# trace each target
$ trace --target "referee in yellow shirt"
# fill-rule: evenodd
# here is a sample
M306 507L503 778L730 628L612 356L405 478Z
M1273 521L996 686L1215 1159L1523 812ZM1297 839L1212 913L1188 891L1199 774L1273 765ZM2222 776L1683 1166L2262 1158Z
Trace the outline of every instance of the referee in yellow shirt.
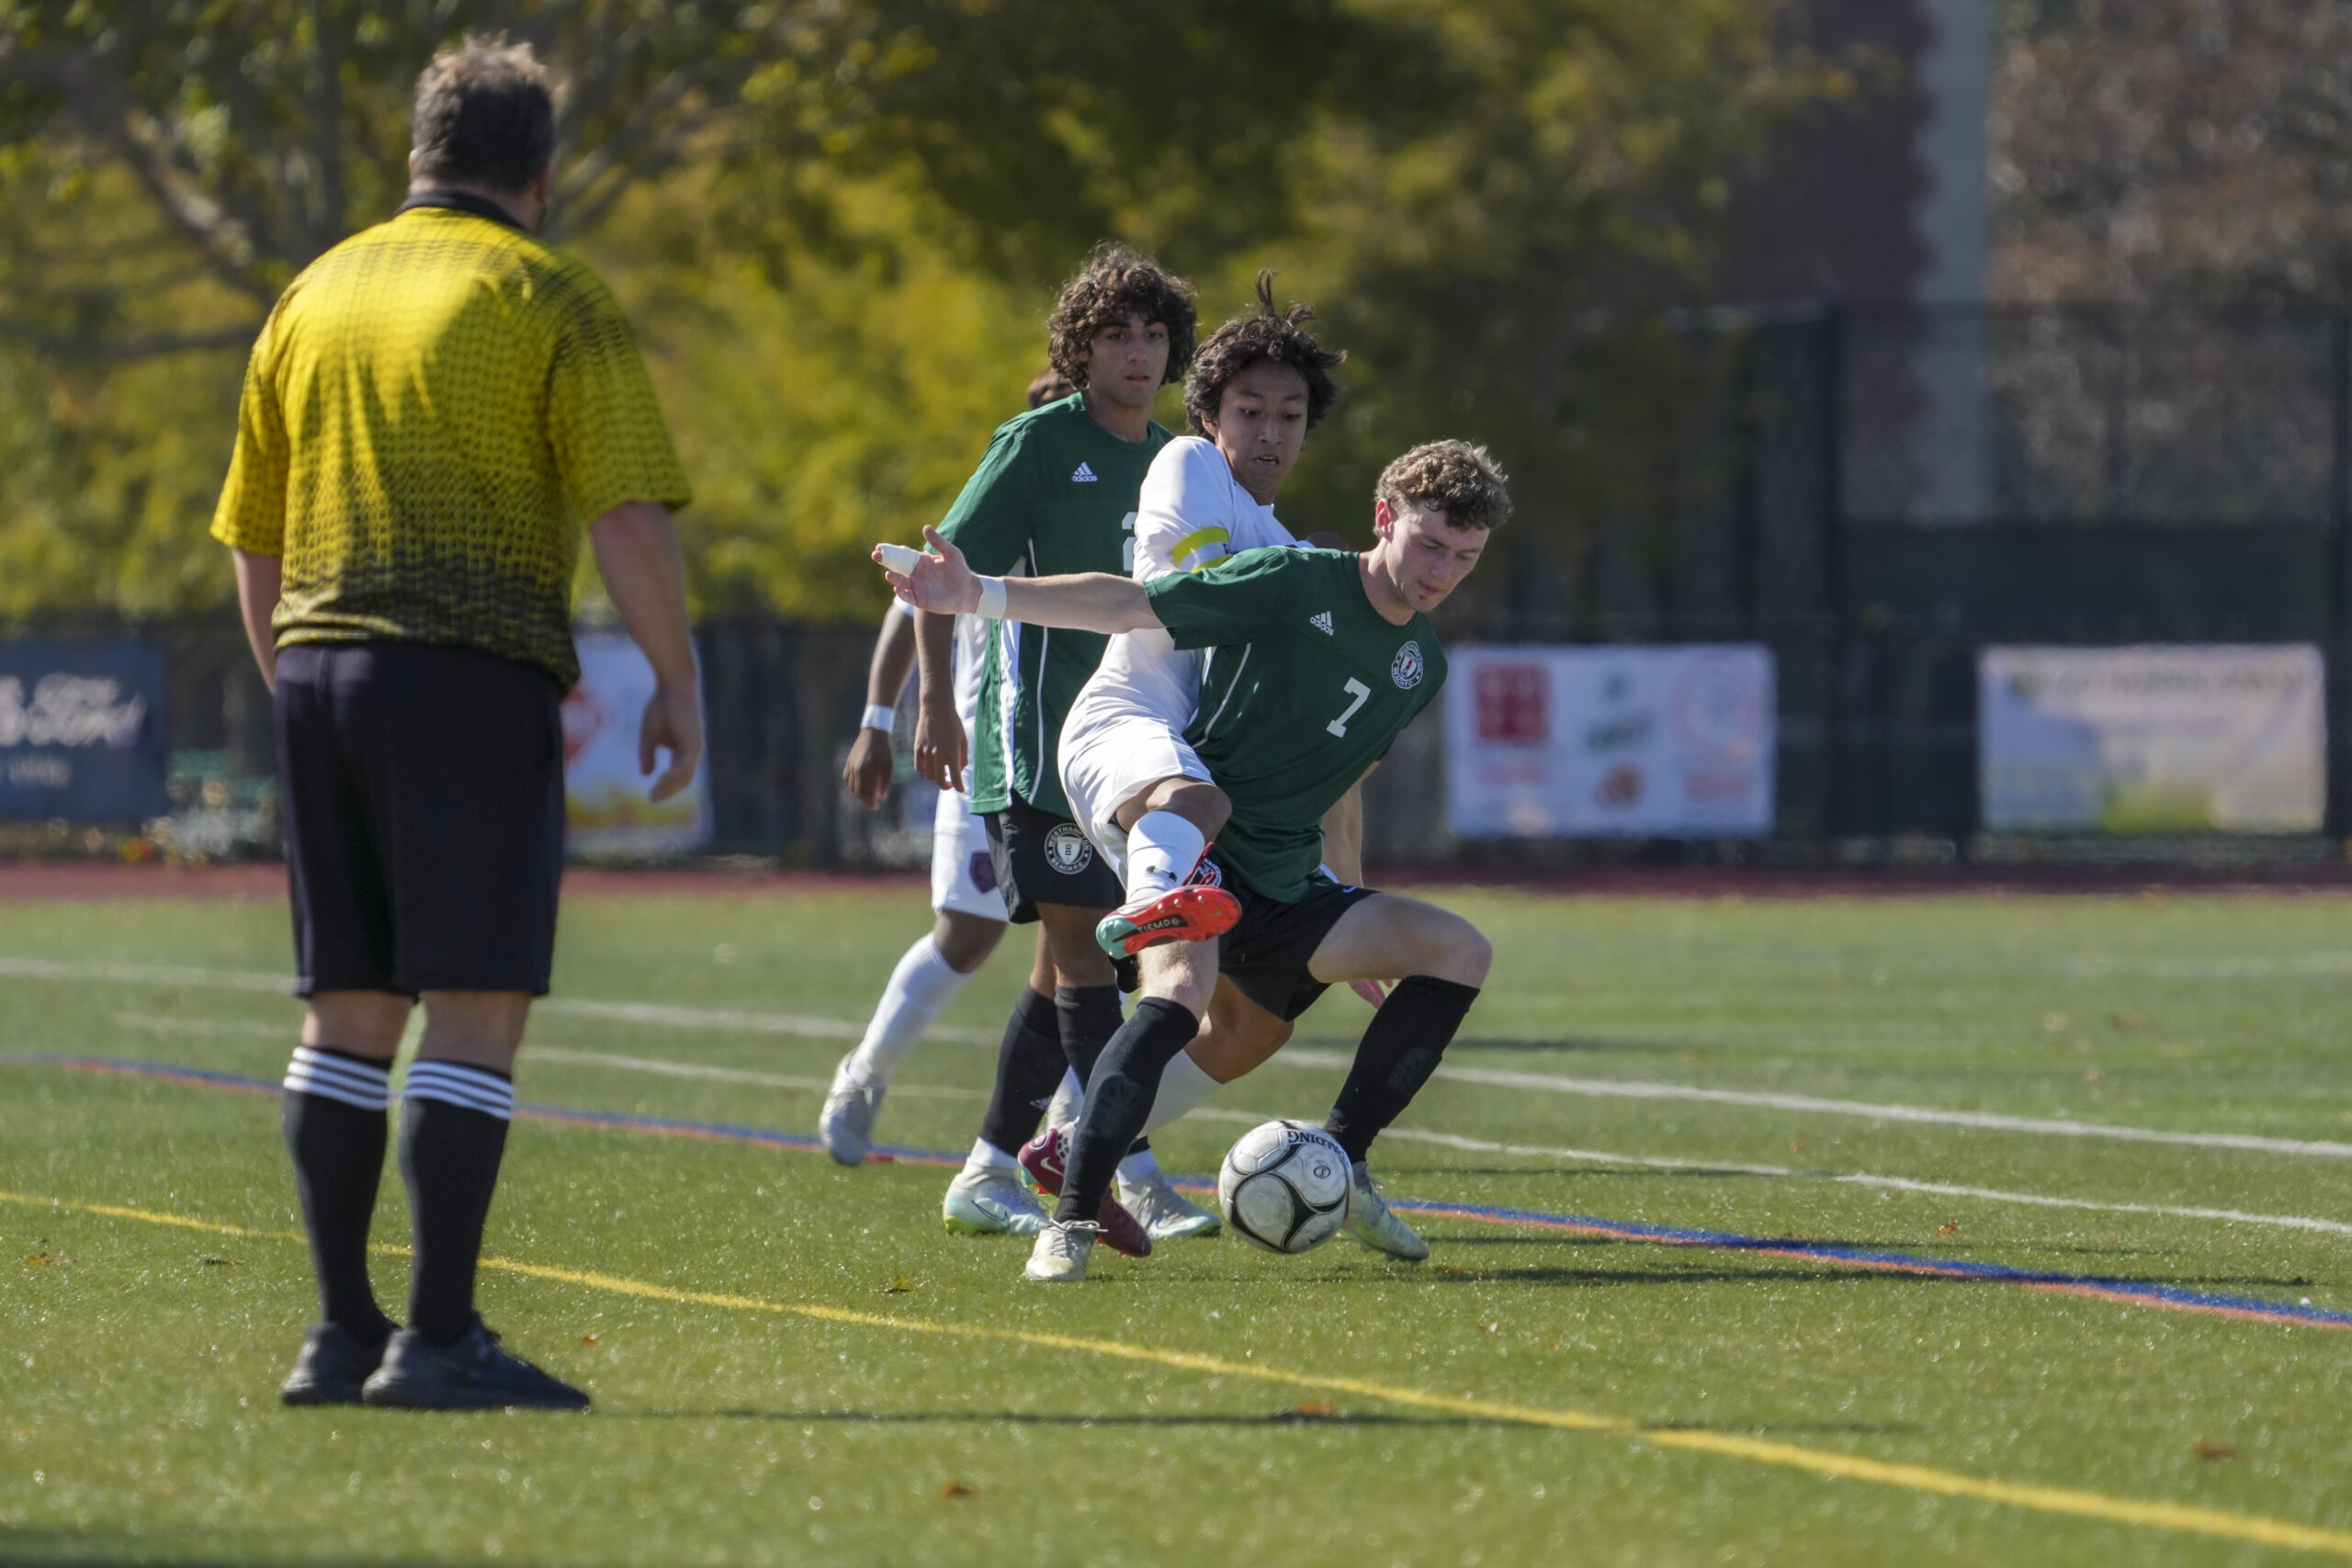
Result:
M555 113L545 73L526 47L470 39L435 58L420 79L413 128L412 195L395 217L345 242L294 279L271 313L249 362L232 465L211 531L232 548L246 631L273 690L299 979L309 1008L285 1082L284 1120L323 1307L280 1394L288 1404L356 1403L425 1408L586 1407L586 1395L501 1348L472 1305L475 1268L513 1105L512 1070L532 998L548 991L565 832L559 700L578 677L569 596L584 523L610 593L659 681L640 724L639 758L663 799L691 782L702 750L697 684L671 513L689 493L628 327L589 268L533 238L547 214ZM395 1327L372 1295L366 1247L388 1139L389 1070L412 1008L421 998L427 1021L405 1089L398 1155L413 1216L414 1263L406 1325Z

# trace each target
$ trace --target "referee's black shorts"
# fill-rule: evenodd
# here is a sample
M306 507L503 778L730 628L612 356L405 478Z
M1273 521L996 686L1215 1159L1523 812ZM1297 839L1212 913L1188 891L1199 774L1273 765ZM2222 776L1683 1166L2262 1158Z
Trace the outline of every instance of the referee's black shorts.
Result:
M357 989L415 996L428 989L545 993L548 987L563 852L564 801L559 686L548 671L466 648L385 641L286 646L277 656L275 718L299 978L297 994Z

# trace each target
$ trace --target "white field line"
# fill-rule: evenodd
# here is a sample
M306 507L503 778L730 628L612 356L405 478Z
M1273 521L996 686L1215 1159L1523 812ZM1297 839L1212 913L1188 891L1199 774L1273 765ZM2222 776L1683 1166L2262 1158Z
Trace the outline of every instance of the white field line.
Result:
M2352 1224L2307 1216L2266 1214L2230 1209L2079 1199L1872 1174L1806 1171L1789 1167L1510 1144L1413 1128L1387 1128L1383 1140L1425 1144L1468 1152L1498 1153L1519 1157L1649 1168L1702 1171L1782 1179L1822 1180L1864 1188L2018 1205L2206 1220L2352 1236ZM665 1077L814 1091L831 1087L825 1079L545 1046L529 1047L533 1059L640 1072ZM279 1026L234 1021L185 1019L119 1013L118 1023L169 1032L277 1038L284 1032ZM1254 1126L1275 1118L1271 1113L1205 1105L1187 1113L1193 1119ZM894 1091L903 1098L987 1100L983 1091L905 1084Z
M830 1078L792 1076L557 1047L526 1045L525 1060L604 1067L679 1078L720 1082L823 1093L831 1088ZM984 1101L990 1098L988 1092L947 1087L918 1085L893 1085L889 1092L896 1097Z
M2242 1223L2352 1236L2352 1224L2304 1216L2263 1214L2235 1210L2092 1200L2019 1192L1871 1174L1799 1170L1791 1168L1618 1154L1593 1150L1541 1147L1498 1143L1414 1129L1390 1128L1380 1134L1382 1141L1409 1141L1475 1152L1493 1152L1520 1156L1647 1168L1715 1172L1788 1179L1827 1181L1866 1188L2023 1205Z
M1607 1098L1713 1103L1927 1125L1958 1126L2035 1135L2082 1137L2177 1146L2217 1148L2310 1158L2352 1158L2352 1143L2263 1137L2251 1134L2169 1131L1986 1112L1630 1080L1600 1079L1442 1064L1436 1075L1453 1082L1520 1090ZM584 1001L552 997L537 1004L543 1012L693 1029L857 1038L863 1026L840 1020L665 1004ZM0 957L0 977L114 980L130 983L284 991L284 978L248 972ZM1290 1046L1272 1059L1291 1066L1345 1071L1352 1058L1346 1053ZM985 1038L981 1031L935 1030L937 1039L973 1042Z
M2050 972L2071 977L2136 977L2164 980L2201 980L2222 981L2290 978L2335 978L2352 976L2352 949L2249 957L2187 960L2117 954L2085 954L2058 960L2045 966Z
M695 1030L791 1035L811 1038L857 1040L863 1036L865 1025L832 1018L741 1010L551 997L539 999L533 1008L537 1014ZM260 992L291 998L291 980L282 974L182 966L62 961L0 955L0 977L68 981L96 980L135 985ZM933 1028L930 1037L960 1044L997 1046L1000 1034L977 1029Z
M1435 1076L1456 1082L1514 1089L1605 1098L1702 1102L1929 1125L1959 1126L2036 1135L2096 1138L2179 1146L2219 1148L2303 1157L2352 1158L2352 1144L2315 1140L2295 1140L2234 1134L2181 1132L1896 1104L1834 1100L1803 1095L1722 1089L1635 1080L1597 1079L1441 1064ZM1352 1059L1346 1053L1287 1047L1272 1060L1295 1066L1345 1070Z
M830 1079L664 1060L548 1045L529 1044L524 1049L526 1061L609 1068L672 1077L822 1093L830 1089ZM115 1014L115 1021L126 1027L157 1032L200 1036L276 1040L291 1039L284 1025L226 1020L189 1019L134 1013ZM985 1091L922 1085L898 1085L892 1089L899 1097L970 1100L989 1099Z

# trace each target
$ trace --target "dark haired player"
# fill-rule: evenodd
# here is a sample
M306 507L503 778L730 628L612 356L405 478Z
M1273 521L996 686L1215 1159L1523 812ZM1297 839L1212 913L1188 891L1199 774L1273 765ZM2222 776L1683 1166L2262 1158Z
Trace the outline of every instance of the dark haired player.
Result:
M1123 1019L1112 964L1093 941L1093 927L1121 897L1118 882L1069 817L1057 777L1056 743L1067 706L1102 657L1102 635L1003 622L989 638L970 741L955 706L953 615L921 615L916 622L922 691L915 747L916 768L944 790L962 790L969 757L971 809L985 818L996 875L1012 923L1043 923L1046 950L1011 1020L992 1100L978 1139L944 1199L943 1219L951 1232L1036 1234L1046 1218L1019 1179L1015 1157L1066 1065L1082 1080ZM1126 572L1138 491L1152 458L1170 436L1150 416L1159 387L1181 378L1192 356L1196 318L1190 288L1131 248L1105 243L1065 286L1048 324L1050 361L1079 390L1015 418L996 431L982 462L937 530L988 573ZM1148 1252L1150 1238L1106 1191L1097 1193L1118 1249ZM1057 1060L1023 1043L1023 1037L1059 1044Z
M1161 626L1178 649L1213 649L1187 740L1230 798L1232 813L1203 869L1239 900L1239 919L1217 940L1149 945L1139 953L1144 996L1091 1073L1058 1207L1024 1270L1035 1281L1080 1280L1101 1228L1095 1216L1121 1156L1148 1119L1163 1070L1192 1041L1221 974L1271 1014L1295 1020L1333 982L1404 976L1368 1027L1326 1125L1353 1162L1349 1232L1369 1247L1413 1261L1428 1248L1381 1201L1364 1163L1373 1139L1405 1109L1436 1066L1485 980L1492 949L1470 923L1429 903L1338 883L1320 874L1322 818L1371 768L1443 683L1444 661L1428 616L1471 570L1510 504L1501 472L1480 447L1445 441L1411 449L1384 470L1375 491L1374 548L1361 554L1283 548L1249 551L1198 573L1167 575L1146 584L1102 574L1036 581L980 576L934 531L937 552L890 576L894 589L921 605L1111 633Z
M818 1131L831 1157L846 1166L860 1166L871 1152L875 1122L892 1074L982 963L995 951L1006 929L1007 916L983 823L972 815L967 792L940 790L933 825L932 897L934 926L898 961L860 1043L839 1063L819 1117ZM872 656L865 714L843 770L843 789L871 810L883 804L896 773L892 736L896 701L914 666L917 611L894 597ZM977 712L988 624L966 615L955 620L953 673L957 718L968 734ZM1043 1072L1058 1072L1066 1062L1057 1040L1040 1037L1015 1023L1004 1045L1035 1056ZM1030 411L1068 397L1076 389L1050 365L1032 380L1025 405ZM1041 927L1035 963L1049 964Z
M1097 925L1097 941L1117 959L1160 942L1216 935L1240 912L1231 893L1190 880L1209 842L1229 816L1229 805L1182 734L1196 711L1204 656L1176 649L1166 631L1150 627L1112 637L1101 665L1072 705L1060 739L1061 778L1075 818L1125 882L1126 901ZM1132 576L1140 582L1201 568L1245 550L1297 544L1272 509L1278 491L1300 455L1306 434L1337 400L1330 372L1345 356L1322 347L1307 331L1311 307L1275 308L1270 272L1259 277L1257 310L1225 322L1203 343L1185 382L1190 435L1170 441L1154 460L1140 498ZM1204 1035L1168 1064L1145 1135L1179 1118L1288 1040L1290 1026L1228 985L1219 987ZM1132 1155L1120 1165L1117 1195L1157 1237L1217 1225ZM1351 791L1326 823L1325 862L1346 882L1357 879L1360 796ZM1049 1124L1020 1156L1044 1191L1059 1192L1067 1153L1067 1124Z

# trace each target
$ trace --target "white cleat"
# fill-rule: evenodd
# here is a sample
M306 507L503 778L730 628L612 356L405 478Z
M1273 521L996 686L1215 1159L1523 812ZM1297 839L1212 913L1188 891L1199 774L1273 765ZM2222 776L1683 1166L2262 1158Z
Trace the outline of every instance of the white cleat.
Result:
M1213 1235L1222 1227L1219 1216L1191 1202L1176 1190L1164 1172L1155 1169L1143 1181L1132 1181L1124 1175L1117 1178L1117 1190L1122 1204L1141 1224L1155 1243L1189 1236Z
M872 1151L872 1132L887 1088L884 1084L853 1075L854 1053L843 1056L838 1065L819 1118L819 1134L830 1156L841 1165L854 1168L864 1164Z
M1356 1161L1351 1168L1351 1190L1343 1231L1360 1245L1402 1260L1415 1262L1425 1260L1430 1253L1426 1242L1390 1211L1379 1194L1378 1183L1370 1176L1365 1163Z
M952 1180L942 1207L944 1228L952 1234L973 1235L1001 1234L1036 1235L1047 1226L1049 1219L1029 1190L1021 1183L1014 1169L996 1167L978 1171L967 1168Z
M1024 1269L1024 1279L1038 1282L1082 1282L1089 1258L1102 1228L1092 1221L1049 1222L1038 1235L1034 1251Z

